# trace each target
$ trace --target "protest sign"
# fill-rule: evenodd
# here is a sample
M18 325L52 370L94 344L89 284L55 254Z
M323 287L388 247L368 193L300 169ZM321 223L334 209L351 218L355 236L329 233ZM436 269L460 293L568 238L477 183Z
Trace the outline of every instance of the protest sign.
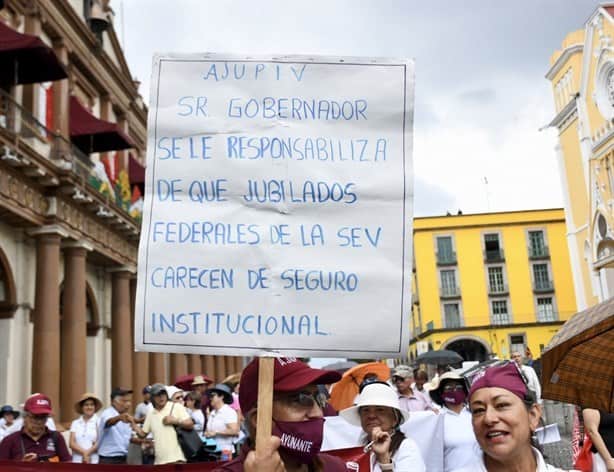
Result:
M170 55L154 57L148 131L146 190L139 256L137 300L135 312L135 342L136 350L237 355L282 355L345 357L393 357L406 352L409 330L413 180L412 170L413 62L404 60L293 57L249 58L214 55Z

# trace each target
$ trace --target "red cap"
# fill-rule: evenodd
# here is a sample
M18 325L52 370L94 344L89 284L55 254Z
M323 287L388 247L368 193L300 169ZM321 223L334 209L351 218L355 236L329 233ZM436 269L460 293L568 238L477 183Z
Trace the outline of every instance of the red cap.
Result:
M274 359L274 371L273 388L274 392L290 392L299 390L308 385L315 384L329 384L334 383L340 380L341 376L339 372L312 368L306 364L295 358L286 358L282 357ZM258 395L258 358L254 358L244 369L240 381L239 400L242 412L245 414L256 406Z
M47 396L43 394L38 393L30 396L26 401L24 405L24 410L35 415L48 415L52 413L51 404L50 400Z
M505 389L516 395L523 401L528 389L519 371L517 366L510 362L504 365L490 367L479 373L475 377L469 391L469 398L477 390L483 388L496 387Z

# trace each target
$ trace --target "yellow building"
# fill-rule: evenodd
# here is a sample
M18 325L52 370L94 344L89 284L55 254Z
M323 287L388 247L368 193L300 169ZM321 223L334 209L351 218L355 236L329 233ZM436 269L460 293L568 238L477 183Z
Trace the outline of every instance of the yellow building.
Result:
M582 29L568 34L559 50L552 55L546 78L552 82L556 114L549 126L557 128L559 140L557 150L565 200L565 212L570 257L578 307L582 309L614 296L614 153L613 149L614 141L614 1L598 6Z
M423 352L433 349L451 349L462 355L464 359L481 361L491 357L508 358L513 350L525 351L528 346L536 359L561 325L577 310L567 244L563 209L546 209L542 210L414 218L414 293L411 326L410 359Z

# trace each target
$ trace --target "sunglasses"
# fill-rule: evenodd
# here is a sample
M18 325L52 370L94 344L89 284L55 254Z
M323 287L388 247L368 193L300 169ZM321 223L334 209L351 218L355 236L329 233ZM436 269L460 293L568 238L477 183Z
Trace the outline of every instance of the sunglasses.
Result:
M318 391L311 392L305 391L297 392L286 394L275 394L276 399L292 406L306 408L313 408L314 405L318 405L323 410L327 404L327 399L326 395Z
M446 384L442 389L443 393L444 392L463 391L465 387L463 385L457 384Z

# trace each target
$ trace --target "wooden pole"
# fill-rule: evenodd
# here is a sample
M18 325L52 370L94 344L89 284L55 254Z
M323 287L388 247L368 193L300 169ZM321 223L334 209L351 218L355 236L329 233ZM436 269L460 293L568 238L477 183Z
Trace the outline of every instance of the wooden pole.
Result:
M259 357L258 393L257 426L256 433L256 451L262 451L266 446L266 442L271 435L272 429L272 412L273 390L274 366L274 357Z

